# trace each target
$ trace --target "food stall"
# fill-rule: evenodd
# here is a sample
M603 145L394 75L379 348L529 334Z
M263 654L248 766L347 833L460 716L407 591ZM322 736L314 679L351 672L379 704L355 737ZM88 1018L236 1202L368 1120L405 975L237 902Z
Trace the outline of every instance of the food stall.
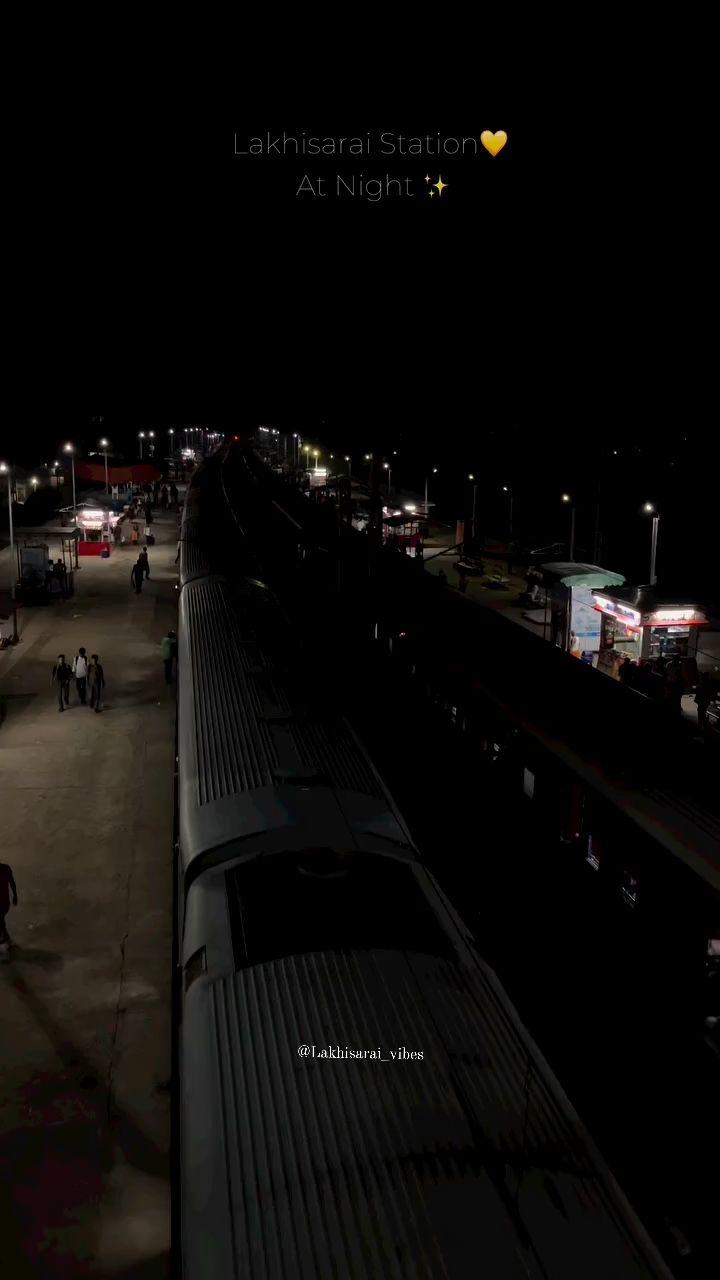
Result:
M545 589L545 618L544 633L552 642L586 662L597 665L601 644L601 623L595 607L594 589L621 586L625 580L623 576L598 566L572 562L551 562L540 565L540 576Z
M616 675L621 662L628 656L635 663L671 658L696 658L699 667L714 665L711 660L718 650L717 641L720 623L713 619L713 609L685 597L677 600L661 595L646 586L621 590L603 589L593 591L595 607L601 617L601 666L610 674ZM702 661L703 653L708 655L707 664Z
M112 543L112 531L121 516L118 512L100 507L81 504L77 510L77 525L82 532L78 547L79 556L103 556L107 558L110 554Z

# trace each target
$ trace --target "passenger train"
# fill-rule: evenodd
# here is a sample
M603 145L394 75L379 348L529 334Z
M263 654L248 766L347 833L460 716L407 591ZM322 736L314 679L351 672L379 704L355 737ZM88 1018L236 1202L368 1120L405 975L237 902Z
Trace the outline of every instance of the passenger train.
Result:
M255 572L238 530L231 557L220 555L223 494L219 468L211 462L196 474L188 490L181 532L178 689L177 904L180 1220L177 1272L186 1280L347 1280L494 1276L597 1280L672 1277L467 929L422 861L397 808L347 721L303 682L295 637L274 595Z

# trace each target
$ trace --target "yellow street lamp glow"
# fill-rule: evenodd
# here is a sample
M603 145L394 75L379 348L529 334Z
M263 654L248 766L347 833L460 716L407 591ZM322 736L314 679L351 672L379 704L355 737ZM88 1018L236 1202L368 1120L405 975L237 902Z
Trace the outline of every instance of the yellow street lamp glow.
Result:
M100 448L107 448L109 445L109 441L104 438L99 441Z
M74 450L73 444L68 442L63 447L64 451L71 454Z
M140 439L144 439L145 435L145 433L141 431L138 433Z
M314 451L313 449L313 455L316 459L319 455L319 452L316 448Z
M436 467L432 469L432 474L437 474L438 470L438 468Z
M345 454L344 459L347 462L351 461L350 460L350 456L346 455Z
M470 481L474 481L475 477L474 474L470 473L468 476L468 480Z
M385 462L383 465L384 469L389 469L389 463Z
M2 462L1 464L0 462L0 473L4 474L8 472L9 469L6 463Z
M561 498L562 502L567 503L571 502L571 496L566 493L562 493Z
M652 513L655 509L654 504L650 502L646 502L643 506L643 510L647 513Z
M372 455L368 453L364 455L364 460L368 461L372 459Z
M31 477L31 484L36 487L37 486L39 482L37 477Z

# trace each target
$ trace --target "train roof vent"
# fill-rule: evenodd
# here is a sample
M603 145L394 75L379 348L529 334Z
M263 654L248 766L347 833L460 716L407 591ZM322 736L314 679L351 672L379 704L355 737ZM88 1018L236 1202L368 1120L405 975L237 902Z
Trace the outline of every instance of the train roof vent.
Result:
M289 768L273 767L272 772L273 779L279 783L303 785L321 785L328 780L318 771L311 768Z
M348 853L331 849L310 849L242 862L225 873L235 966L237 970L291 956L326 951L388 950L417 952L456 960L453 944L437 919L409 865L377 855Z

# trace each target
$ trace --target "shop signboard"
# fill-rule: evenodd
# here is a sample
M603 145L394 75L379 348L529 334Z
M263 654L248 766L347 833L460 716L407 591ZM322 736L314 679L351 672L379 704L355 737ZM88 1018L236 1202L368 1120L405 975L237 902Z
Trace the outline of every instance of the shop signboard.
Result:
M642 619L640 611L608 597L595 593L593 597L595 609L616 618L628 626L640 628Z
M642 620L643 626L660 627L680 627L685 628L692 625L701 625L707 621L706 615L692 605L691 606L677 607L660 608L644 614Z

